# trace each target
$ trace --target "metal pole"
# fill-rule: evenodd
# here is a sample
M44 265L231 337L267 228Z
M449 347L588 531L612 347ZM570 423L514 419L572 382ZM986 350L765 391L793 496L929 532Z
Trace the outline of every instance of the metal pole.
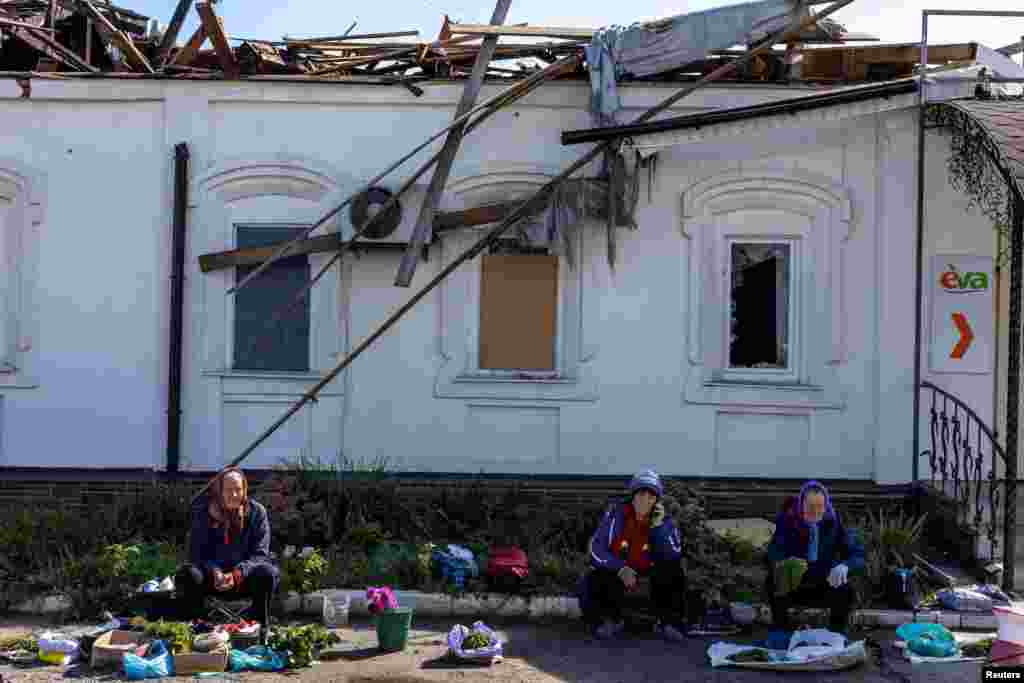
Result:
M913 400L912 483L915 487L919 479L920 438L921 366L923 302L923 272L925 172L925 112L927 104L926 85L928 9L922 12L922 32L920 54L918 130L917 199L916 264L914 355Z
M1009 591L1014 591L1016 523L1016 490L1018 474L1019 435L1021 343L1021 309L1024 236L1024 201L1014 185L1009 188L1015 196L1013 217L1010 241L1011 254L1010 275L1007 385L1006 420L1006 485L1004 531L1004 559L1003 588Z

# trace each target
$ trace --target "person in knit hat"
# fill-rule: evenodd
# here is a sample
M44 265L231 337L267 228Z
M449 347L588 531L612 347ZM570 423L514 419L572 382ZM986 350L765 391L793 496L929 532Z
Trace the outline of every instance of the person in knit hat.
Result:
M682 546L679 532L666 514L661 498L664 492L660 478L653 470L645 470L635 475L628 484L629 497L624 501L610 505L590 541L590 556L592 571L581 578L578 590L584 620L598 639L613 638L623 631L622 609L627 591L636 590L638 577L650 576L651 598L659 619L655 629L667 640L679 642L684 638L684 626L686 582L681 562Z
M863 571L865 562L863 545L857 537L846 529L832 506L828 490L818 481L807 481L797 496L788 497L781 512L777 515L774 534L767 551L769 574L765 587L770 599L774 626L781 630L793 630L788 611L792 605L824 605L830 609L829 630L846 635L849 615L853 601L853 593L848 582L849 573ZM807 568L798 587L790 593L777 595L775 588L775 572L782 571L781 564L786 559L806 560Z
M184 617L191 619L203 616L203 603L206 595L213 594L227 598L250 597L254 600L254 617L261 625L261 639L266 637L269 601L279 584L279 570L271 561L269 549L271 536L268 514L262 505L248 496L247 480L239 468L228 468L217 476L206 493L198 497L192 508L189 561L176 572L176 592L181 598Z

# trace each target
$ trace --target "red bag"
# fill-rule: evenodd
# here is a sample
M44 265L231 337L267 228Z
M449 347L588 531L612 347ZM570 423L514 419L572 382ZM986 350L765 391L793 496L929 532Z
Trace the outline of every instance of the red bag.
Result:
M529 571L527 555L521 548L513 547L494 547L489 550L489 559L486 574L491 577L512 576L522 579L526 577Z

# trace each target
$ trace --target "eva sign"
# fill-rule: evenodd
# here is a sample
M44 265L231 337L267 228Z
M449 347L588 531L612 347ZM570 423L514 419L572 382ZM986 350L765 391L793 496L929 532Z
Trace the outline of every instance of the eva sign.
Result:
M945 255L932 256L929 291L931 300L930 368L933 372L985 374L992 371L993 337L993 287L993 259L988 257Z

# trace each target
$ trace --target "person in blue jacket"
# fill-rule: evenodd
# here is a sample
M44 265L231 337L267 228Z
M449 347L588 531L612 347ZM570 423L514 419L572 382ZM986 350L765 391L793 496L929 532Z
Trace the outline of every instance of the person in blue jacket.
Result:
M847 530L834 510L826 487L816 481L807 481L797 495L789 497L776 519L775 530L767 552L769 575L766 588L770 598L774 626L781 630L793 630L788 611L792 605L823 605L829 608L829 630L843 634L847 632L848 618L853 602L853 593L848 581L849 573L864 570L864 550L859 538ZM807 569L797 590L785 595L776 595L775 574L781 562L787 559L802 559L807 561Z
M202 616L205 595L214 594L227 598L253 597L254 620L261 624L263 637L267 628L269 601L279 584L279 571L270 558L271 531L267 512L263 505L249 498L247 480L239 468L227 468L211 484L207 493L198 498L192 509L189 562L181 567L176 574L176 592L182 601L185 614L190 618Z
M652 601L659 618L655 630L670 642L684 639L686 580L682 565L682 545L679 533L659 500L664 495L660 478L653 470L646 470L635 475L628 484L629 496L626 501L610 505L591 539L589 548L592 571L581 578L578 590L584 620L597 638L604 639L615 637L624 630L622 611L626 591L636 590L638 577L650 575Z

